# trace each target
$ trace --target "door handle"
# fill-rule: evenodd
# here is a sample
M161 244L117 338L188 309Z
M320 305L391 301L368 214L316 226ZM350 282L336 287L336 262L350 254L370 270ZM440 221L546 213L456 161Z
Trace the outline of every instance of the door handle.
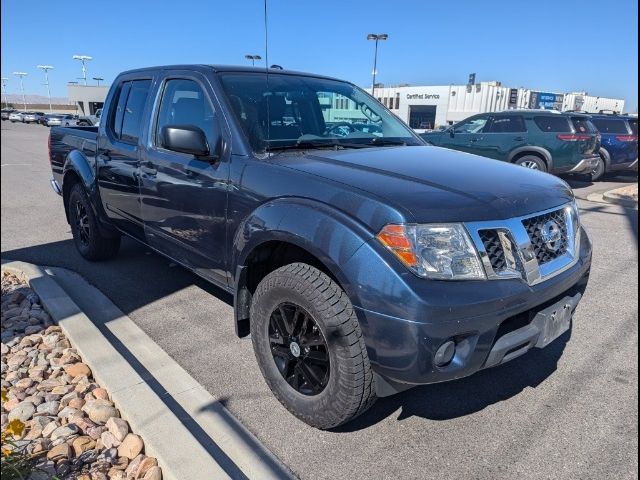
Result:
M102 161L107 162L111 161L110 153L112 153L108 150L102 150L99 155L99 159L104 160Z
M480 138L478 137L474 137L469 141L474 142L476 142L480 140Z
M145 174L149 176L155 176L157 173L157 168L152 162L148 161L146 162L141 163L140 170Z
M517 137L513 140L516 141L523 141L525 140L524 137L518 136L520 137Z

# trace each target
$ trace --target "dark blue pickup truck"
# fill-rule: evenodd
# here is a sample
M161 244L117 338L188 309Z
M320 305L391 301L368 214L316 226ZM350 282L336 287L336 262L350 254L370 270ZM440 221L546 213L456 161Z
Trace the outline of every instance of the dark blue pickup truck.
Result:
M237 335L251 335L257 362L270 389L289 411L316 428L333 428L364 412L376 399L417 385L456 379L516 358L534 347L544 347L569 329L573 312L586 287L591 263L591 243L582 227L572 191L563 181L547 174L428 145L372 97L353 84L326 77L286 71L202 65L144 68L119 75L107 96L99 127L53 128L49 137L54 190L61 195L77 249L87 260L105 260L118 252L121 235L128 235L233 294Z

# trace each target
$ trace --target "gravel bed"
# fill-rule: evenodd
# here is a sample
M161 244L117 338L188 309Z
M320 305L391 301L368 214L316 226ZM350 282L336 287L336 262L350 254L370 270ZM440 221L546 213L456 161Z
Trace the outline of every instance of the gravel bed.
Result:
M38 297L24 279L2 270L1 285L1 385L8 396L1 409L1 423L3 431L12 420L19 419L26 427L16 443L30 454L38 454L36 468L29 479L40 480L53 478L85 480L161 480L162 474L155 458L144 456L144 440L130 431L128 423L123 420L109 397L109 393L95 382L90 370L62 332L40 305Z

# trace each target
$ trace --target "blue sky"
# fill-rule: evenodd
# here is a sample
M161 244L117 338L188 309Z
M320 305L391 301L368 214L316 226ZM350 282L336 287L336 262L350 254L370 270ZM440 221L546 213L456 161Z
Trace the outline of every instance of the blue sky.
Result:
M388 84L404 83L442 85L466 83L469 72L476 72L478 81L497 80L510 87L524 86L545 91L587 91L594 95L626 98L629 112L638 109L638 6L636 0L580 1L569 0L528 2L493 0L435 1L269 0L269 63L344 78L368 87L372 69L373 43L365 40L367 32L387 32L390 39L379 46L378 81ZM197 62L201 63L246 64L244 53L264 54L263 0L212 1L202 0L159 1L139 0L66 0L54 2L42 0L3 0L1 6L1 75L9 78L7 92L17 94L19 87L13 71L26 71L25 90L31 94L46 94L42 74L34 66L44 63L56 66L50 75L53 96L66 96L66 82L81 76L80 64L70 58L77 53L95 57L88 67L89 77L102 76L109 83L121 70L150 65Z

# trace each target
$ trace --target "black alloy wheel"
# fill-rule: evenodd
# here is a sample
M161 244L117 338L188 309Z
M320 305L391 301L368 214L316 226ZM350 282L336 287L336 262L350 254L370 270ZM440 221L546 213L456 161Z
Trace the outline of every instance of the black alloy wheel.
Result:
M78 233L78 237L83 246L88 247L90 239L90 230L89 219L85 205L78 199L75 203L75 214L74 218L75 222L76 230Z
M67 203L67 217L71 227L75 245L81 255L85 258L92 261L108 259L116 255L120 245L120 235L114 231L108 233L100 229L89 200L83 187L80 183L76 183L71 188Z
M330 371L330 363L327 343L320 329L314 319L301 307L290 302L286 302L279 305L271 314L269 322L269 341L273 358L280 373L289 385L299 393L310 396L318 394L323 391L329 381Z

